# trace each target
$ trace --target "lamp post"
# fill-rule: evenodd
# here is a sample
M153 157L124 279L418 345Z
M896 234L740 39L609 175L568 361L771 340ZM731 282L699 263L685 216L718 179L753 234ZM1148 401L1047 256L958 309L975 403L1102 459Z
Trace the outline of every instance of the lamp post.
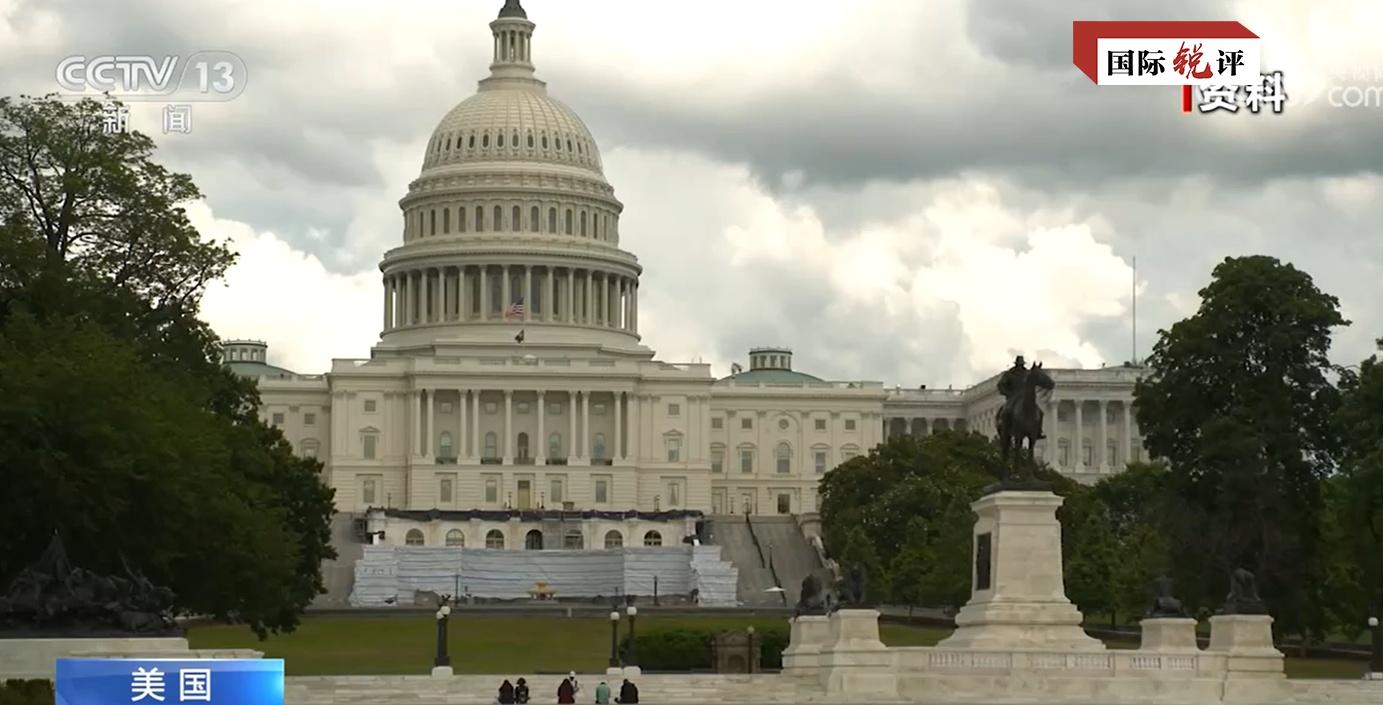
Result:
M434 673L438 669L449 669L450 663L448 652L448 623L451 610L450 605L442 604L435 614L437 622L437 643L436 656L434 662Z
M1383 657L1383 626L1380 625L1380 620L1376 617L1370 617L1367 622L1372 634L1372 651L1370 665L1370 671L1373 678L1383 678Z
M609 664L609 668L615 669L620 667L620 661L618 655L618 627L621 617L618 610L612 610L609 616L611 627L611 633Z
M627 651L625 655L625 666L637 668L638 664L636 640L636 620L638 612L637 607L633 605L629 605L626 610L629 620L629 626L628 637L629 643Z
M747 673L751 675L754 673L754 665L757 649L755 640L756 636L755 629L752 625L747 628L748 644Z

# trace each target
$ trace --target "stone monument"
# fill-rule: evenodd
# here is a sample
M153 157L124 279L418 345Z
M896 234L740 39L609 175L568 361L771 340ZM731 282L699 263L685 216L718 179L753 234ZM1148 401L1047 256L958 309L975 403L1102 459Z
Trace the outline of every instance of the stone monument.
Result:
M974 531L974 565L972 597L956 616L956 631L937 646L944 649L1027 649L1101 651L1105 644L1083 632L1081 612L1065 595L1061 549L1061 527L1055 513L1064 500L1050 491L1011 490L1001 489L971 504L977 516Z
M785 675L815 677L820 660L820 651L829 636L828 601L822 582L816 574L810 574L802 580L799 600L795 608L795 615L790 621L789 645L782 653L782 671Z
M1174 583L1168 576L1161 576L1153 582L1151 604L1144 619L1140 622L1141 634L1141 650L1153 652L1173 652L1182 653L1195 652L1199 648L1196 633L1196 620L1188 617L1180 601L1173 596Z
M870 606L867 596L867 576L862 565L853 563L847 570L841 596L827 619L827 634L818 656L820 683L828 694L846 694L858 698L879 697L893 698L897 696L897 676L893 655L880 639L878 619L881 613Z
M0 599L0 678L53 678L55 659L77 657L125 658L197 658L206 656L190 651L182 630L173 619L174 593L166 588L153 585L142 573L125 566L124 575L104 575L71 565L60 537L56 533L37 562L20 571ZM213 653L213 657L262 658L262 652L237 650Z

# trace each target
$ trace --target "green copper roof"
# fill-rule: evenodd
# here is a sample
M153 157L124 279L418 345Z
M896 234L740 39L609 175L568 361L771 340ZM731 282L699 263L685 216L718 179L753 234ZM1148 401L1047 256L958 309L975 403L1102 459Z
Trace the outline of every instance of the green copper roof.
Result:
M258 362L244 361L233 361L225 364L235 373L243 377L257 378L261 377L280 378L292 378L295 374L288 370Z
M505 4L499 13L498 17L502 18L509 17L515 17L527 19L526 11L522 7L519 0L506 0Z
M755 383L801 384L825 384L824 380L811 375L790 370L766 368L746 371L724 378L724 381Z

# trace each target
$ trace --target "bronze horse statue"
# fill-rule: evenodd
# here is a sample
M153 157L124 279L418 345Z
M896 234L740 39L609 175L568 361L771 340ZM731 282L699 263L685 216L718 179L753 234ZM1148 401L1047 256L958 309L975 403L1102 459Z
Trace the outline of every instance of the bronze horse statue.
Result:
M1015 456L1022 457L1022 451L1026 441L1026 458L1029 463L1034 462L1034 447L1037 440L1042 437L1043 415L1037 400L1037 390L1052 391L1055 387L1055 382L1040 363L1035 363L1026 372L1016 392L1018 396L1016 403L1006 405L998 412L997 425L999 440L1005 462Z

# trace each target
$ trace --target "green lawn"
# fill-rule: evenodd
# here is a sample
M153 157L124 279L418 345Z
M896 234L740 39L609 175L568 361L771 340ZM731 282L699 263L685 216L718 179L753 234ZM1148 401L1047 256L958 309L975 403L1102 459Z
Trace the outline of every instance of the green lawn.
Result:
M200 626L190 629L189 639L193 648L251 648L264 651L267 657L285 659L287 675L319 675L420 674L428 671L435 653L435 621L428 617L307 617L298 631L261 642L246 628L237 626ZM607 665L610 646L609 620L597 618L469 616L459 611L450 619L449 648L453 667L460 673L496 674L603 670ZM681 627L739 630L753 625L756 629L782 629L786 620L780 617L665 617L649 615L638 620L640 628ZM1288 658L1287 674L1295 678L1357 678L1362 672L1363 662ZM883 622L880 637L889 646L932 646L948 633L942 630ZM1110 644L1128 649L1133 644Z

